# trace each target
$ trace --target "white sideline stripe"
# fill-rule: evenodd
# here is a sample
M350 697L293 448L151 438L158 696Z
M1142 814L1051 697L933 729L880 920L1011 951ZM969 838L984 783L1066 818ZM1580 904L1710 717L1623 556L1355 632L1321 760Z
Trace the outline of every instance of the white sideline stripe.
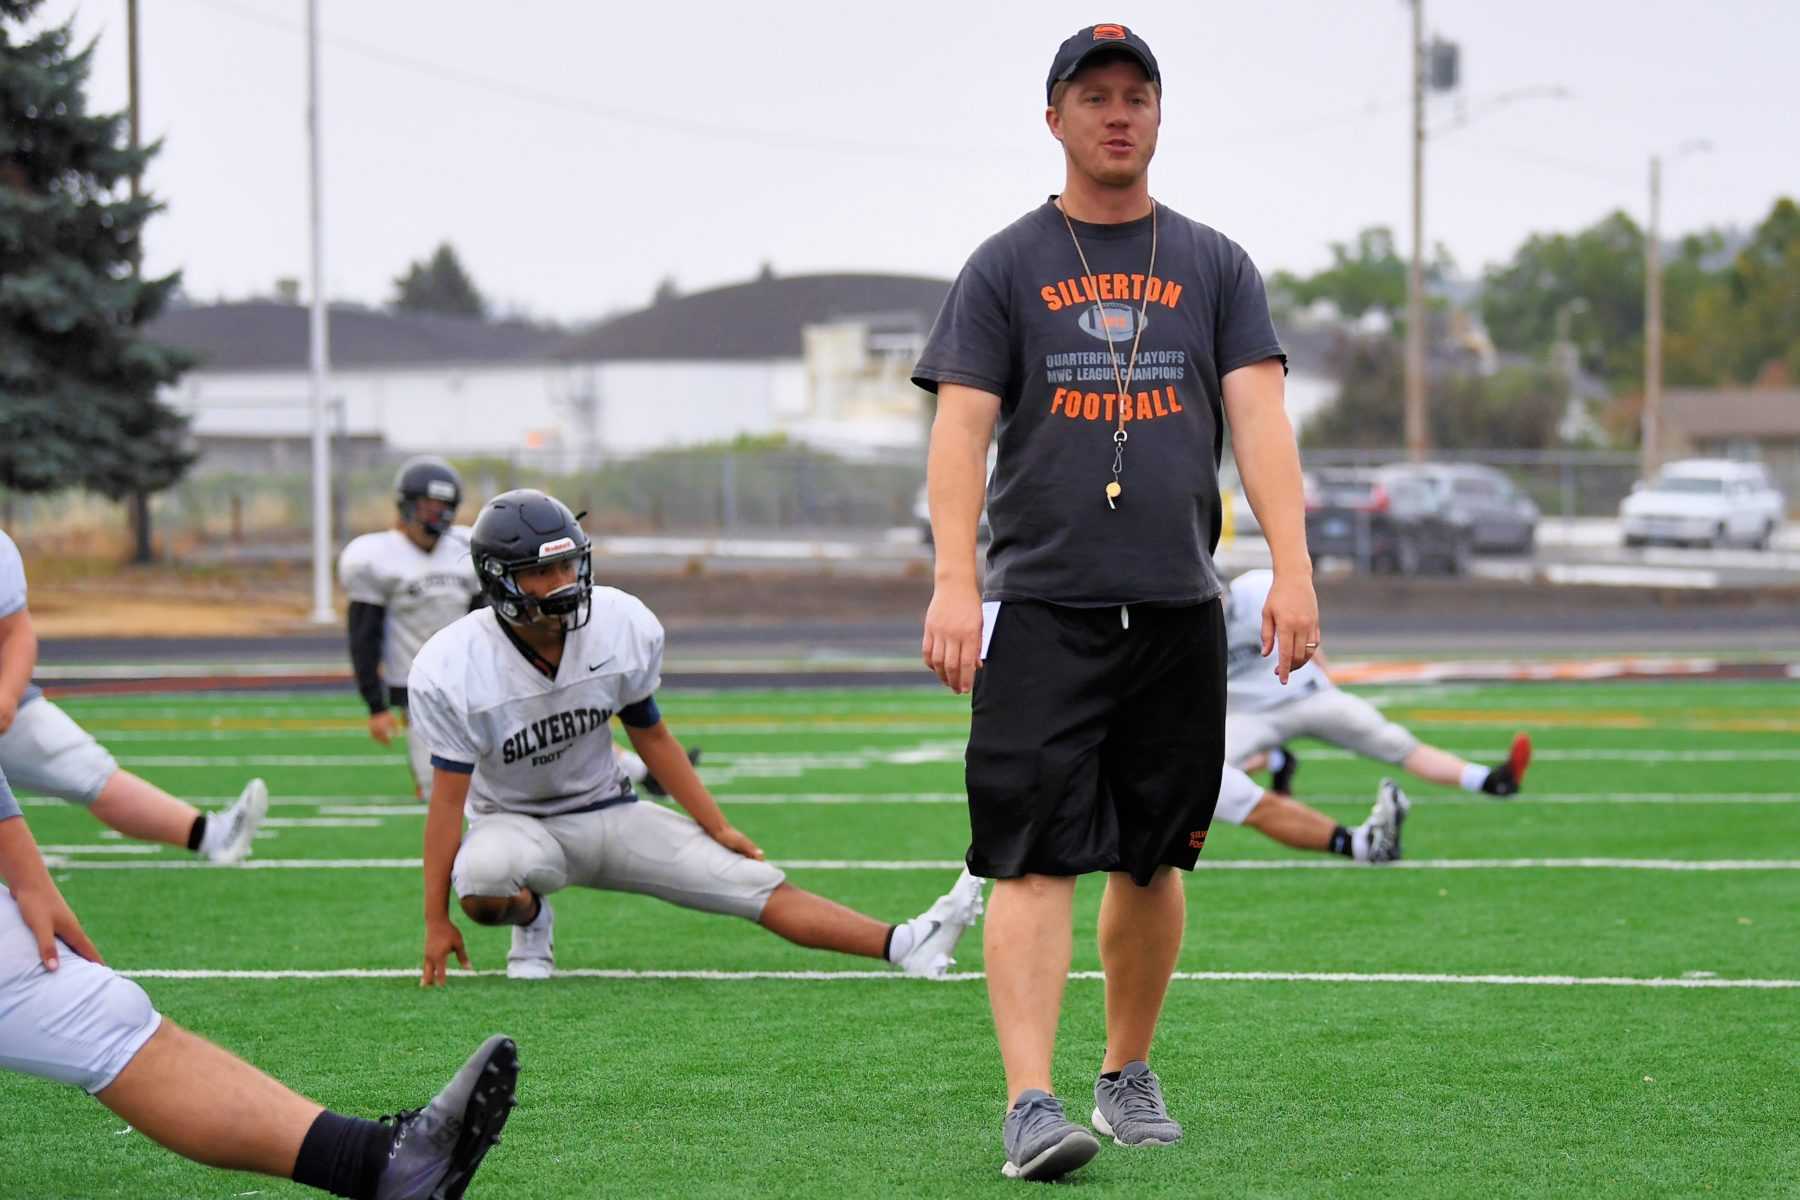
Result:
M39 846L40 852L48 855L73 854L139 856L160 854L163 848L159 845L139 843L120 843L97 844L44 844Z
M410 804L341 804L321 805L319 809L321 814L329 816L351 816L363 814L382 817L391 816L424 816L428 811L428 805L421 803Z
M1779 990L1800 989L1800 979L1763 979L1485 974L1264 971L1175 972L1172 981L1188 983L1243 982L1484 985L1489 986L1609 987L1722 990L1726 989ZM658 970L559 968L555 977L623 981L778 982L907 982L909 977L897 971ZM416 979L420 972L415 968L292 970L169 969L153 968L120 970L118 974L134 979L232 980ZM448 972L451 978L504 978L504 969ZM986 979L982 972L955 972L945 977L947 982L974 982ZM1071 971L1069 980L1087 982L1105 979L1099 971Z
M962 741L929 744L907 748L870 749L829 754L794 754L741 752L709 754L702 768L703 775L758 774L815 769L853 769L875 764L904 766L960 761L965 750ZM242 767L265 766L310 767L347 766L399 766L408 760L401 754L363 754L359 755L119 755L122 765L149 767ZM1800 749L1766 749L1675 751L1616 749L1536 749L1532 761L1601 761L1630 763L1800 761ZM1504 747L1449 750L1458 756L1478 760L1503 756ZM1350 759L1358 757L1346 751L1314 749L1301 756L1322 759ZM706 769L715 763L735 770L713 772Z
M1382 865L1379 870L1462 870L1595 869L1691 872L1800 870L1800 859L1647 859L1584 857L1578 858L1444 859L1410 859ZM219 864L199 859L129 862L82 862L53 859L51 864L61 869L102 869L291 870L420 869L422 858L318 859L274 859L254 858L233 864ZM881 871L958 871L965 865L961 860L821 860L778 860L771 865L792 870ZM1199 863L1201 870L1277 871L1294 870L1358 870L1365 866L1336 855L1302 859L1216 859Z
M338 816L325 816L314 818L265 818L260 824L265 828L372 828L381 826L383 822L379 815L367 815L354 817Z

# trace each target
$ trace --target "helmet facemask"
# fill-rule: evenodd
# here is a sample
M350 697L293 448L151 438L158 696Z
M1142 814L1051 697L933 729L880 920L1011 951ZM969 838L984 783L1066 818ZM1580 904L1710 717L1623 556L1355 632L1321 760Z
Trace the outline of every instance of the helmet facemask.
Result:
M567 548L559 548L555 542L548 543L537 558L507 562L494 554L486 555L478 565L484 590L495 609L503 618L516 625L534 624L541 617L557 617L566 633L586 626L591 616L592 563L590 547L564 537ZM574 561L577 565L577 578L542 597L533 597L520 588L514 576L519 570L550 565L561 561Z

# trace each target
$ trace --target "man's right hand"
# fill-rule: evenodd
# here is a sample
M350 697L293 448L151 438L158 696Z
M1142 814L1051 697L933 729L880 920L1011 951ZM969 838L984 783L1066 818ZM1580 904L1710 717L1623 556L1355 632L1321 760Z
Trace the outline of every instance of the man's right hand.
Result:
M946 686L959 695L970 691L980 662L982 615L980 591L969 583L939 583L936 587L925 618L922 652L924 662Z
M18 709L18 702L17 698L0 695L0 734L6 733L13 723L16 717Z
M390 744L392 739L399 731L399 724L393 710L389 709L370 715L368 724L370 736L381 745L386 746Z
M459 928L447 917L427 922L423 968L420 987L444 986L447 982L447 964L449 956L453 951L463 969L470 969L471 965Z

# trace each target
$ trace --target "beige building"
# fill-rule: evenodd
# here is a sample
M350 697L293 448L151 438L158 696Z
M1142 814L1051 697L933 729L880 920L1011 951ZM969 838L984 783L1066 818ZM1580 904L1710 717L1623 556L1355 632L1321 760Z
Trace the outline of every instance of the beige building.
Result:
M1668 448L1665 457L1698 456L1747 459L1763 462L1789 501L1790 511L1800 504L1800 388L1761 388L1757 389L1674 389L1664 393L1663 418Z

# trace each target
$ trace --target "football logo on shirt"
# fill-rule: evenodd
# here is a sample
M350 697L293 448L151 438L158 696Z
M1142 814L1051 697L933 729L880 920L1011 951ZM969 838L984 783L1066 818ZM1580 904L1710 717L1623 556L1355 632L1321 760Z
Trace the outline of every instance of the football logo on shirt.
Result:
M509 735L502 743L502 760L507 765L530 757L532 766L545 766L557 760L568 747L563 745L596 730L607 729L612 713L592 708L580 708L553 714L535 721Z
M1100 341L1129 341L1136 337L1140 328L1148 326L1147 314L1140 323L1139 312L1126 303L1105 302L1082 309L1077 323L1083 332Z

